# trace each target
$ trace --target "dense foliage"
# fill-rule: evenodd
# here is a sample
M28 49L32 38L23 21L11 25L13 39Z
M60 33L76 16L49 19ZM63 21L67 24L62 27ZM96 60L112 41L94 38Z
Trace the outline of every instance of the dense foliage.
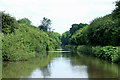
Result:
M108 46L104 47L100 48L101 49L97 52L99 53L98 56L99 57L105 60L111 61L112 62L116 62L120 61L120 53L118 51L118 47Z
M59 33L55 32L49 32L48 35L50 37L56 41L57 42L53 44L55 44L55 48L60 48L61 42L61 35Z
M67 44L63 44L66 45L72 45L79 46L81 47L78 47L78 51L82 52L87 55L89 54L103 59L106 60L113 62L120 62L119 59L120 61L120 54L117 53L120 53L120 51L118 51L118 47L113 47L116 46L120 46L120 1L117 1L116 4L116 8L114 9L112 13L102 17L99 17L93 20L89 25L85 25L85 26L78 29L79 28L74 28L79 30L76 30L78 31L72 30L74 29L72 26L73 29L71 29L68 31L64 33L63 32L62 39L62 43L65 43L65 39ZM74 32L72 34L72 36L70 32ZM75 23L74 26L77 26ZM94 47L89 47L92 46ZM81 46L79 45L83 45ZM70 33L67 33L68 32ZM100 46L102 47L99 47Z
M60 35L59 34L54 32L50 32L48 33L43 31L36 27L25 23L24 24L20 24L19 25L16 20L9 16L9 18L5 18L5 19L6 21L2 21L4 27L9 26L15 22L18 24L15 24L14 23L15 26L18 25L20 26L16 29L12 28L14 29L14 33L8 34L10 33L6 31L6 33L0 33L3 34L2 41L2 54L3 60L12 60L10 61L19 60L28 60L28 59L36 57L40 55L40 54L44 54L46 51L47 50L51 50L56 48L60 46L60 37L59 39ZM15 20L11 22L8 20L12 19ZM9 24L5 25L4 24L8 23L9 22L5 22L8 21L9 21L10 25ZM4 15L6 15L5 12ZM2 19L4 20L4 18ZM4 31L4 28L3 29Z
M106 15L106 16L98 18L97 18L90 23L89 26L87 26L77 31L76 34L74 34L70 40L71 40L71 44L80 45L103 45L101 46L111 45L115 46L120 45L119 40L120 42L120 27L118 27L118 23L117 25L112 19L112 16L110 15Z
M112 20L111 15L107 15L107 16L100 18L96 19L89 25L88 29L88 33L87 33L89 41L90 44L93 45L91 44L96 45L103 45L101 46L108 45L114 45L115 46L120 45L119 41L120 39L120 31L119 33L120 29L120 26L119 28L117 23Z
M0 27L2 27L2 31L4 34L11 33L15 31L15 28L16 30L19 26L19 25L14 17L12 17L8 14L3 13L5 12L0 12L1 15L2 13L2 26L1 25Z
M80 29L81 29L89 24L79 23L81 24L72 24L72 26L69 31L66 31L66 32L62 34L62 38L61 39L63 47L65 45L71 44L70 41L70 39L74 34L75 33Z
M62 45L68 45L69 43L70 35L70 31L66 31L66 32L62 34L62 39L61 37Z
M72 35L79 29L84 27L88 25L89 24L85 24L82 23L78 24L72 24L72 28L71 26L70 31L71 35Z
M86 35L87 31L86 29L89 27L87 26L83 28L78 30L79 31L76 31L74 35L73 34L70 40L70 43L73 45L87 45L88 44L87 33Z
M45 52L47 50L55 49L55 47L59 46L57 45L57 41L53 38L51 36L50 38L48 34L44 32L39 30L39 29L35 27L31 27L27 25L23 24L21 24L19 30L17 30L16 29L15 34L5 35L3 36L3 40L2 44L3 43L2 47L3 59L6 60L26 60L32 57L34 57Z

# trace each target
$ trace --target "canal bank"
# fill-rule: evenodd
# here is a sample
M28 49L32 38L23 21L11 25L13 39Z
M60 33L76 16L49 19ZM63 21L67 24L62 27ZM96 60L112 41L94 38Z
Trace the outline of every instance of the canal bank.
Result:
M113 63L115 63L119 64L120 62L120 47L108 46L96 46L82 45L77 45L79 46L73 45L66 45L65 48L73 52L74 53L81 54L94 57L99 58L106 61Z

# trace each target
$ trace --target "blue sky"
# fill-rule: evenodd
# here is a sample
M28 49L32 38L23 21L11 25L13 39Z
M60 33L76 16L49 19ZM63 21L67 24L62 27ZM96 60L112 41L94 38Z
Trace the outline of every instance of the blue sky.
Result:
M107 14L109 14L113 11L115 7L115 3L113 3L117 0L0 0L0 10L10 14L14 17L16 17L17 20L25 17L31 20L33 25L37 26L40 25L40 20L44 19L42 18L44 17L48 18L52 20L52 24L51 26L53 30L54 28L56 33L57 32L61 34L66 31L70 28L72 24L77 23L77 24L82 23L88 23L88 24L94 19L97 17L99 17L103 16Z

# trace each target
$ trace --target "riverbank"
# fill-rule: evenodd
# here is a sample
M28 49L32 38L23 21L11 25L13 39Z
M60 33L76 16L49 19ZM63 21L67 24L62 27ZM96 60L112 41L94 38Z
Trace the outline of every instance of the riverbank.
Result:
M65 47L70 50L74 53L81 54L85 55L90 56L96 57L104 60L107 61L114 63L118 63L119 65L120 61L120 47L108 46L102 46L104 47L100 46L93 46L79 45L80 46L72 45L66 45Z
M2 13L2 32L0 32L0 35L3 35L1 36L0 37L0 43L2 43L2 60L5 61L25 61L30 59L33 58L37 57L41 55L45 55L43 54L47 52L45 51L51 50L55 50L53 49L58 48L60 47L60 43L61 43L59 38L60 36L60 34L56 32L51 31L47 32L42 30L37 27L32 25L29 23L27 23L32 21L28 20L28 18L26 22L26 18L17 21L13 16L12 18L9 14L3 13L5 12L0 12L1 13ZM22 21L22 23L20 22L18 21Z

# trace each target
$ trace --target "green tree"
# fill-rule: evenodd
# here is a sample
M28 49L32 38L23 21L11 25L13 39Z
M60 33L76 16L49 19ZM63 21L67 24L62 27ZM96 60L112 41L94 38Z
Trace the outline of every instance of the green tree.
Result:
M119 25L115 23L112 19L112 15L110 14L111 15L107 15L103 17L99 18L96 19L91 22L88 28L88 32L87 35L88 33L89 42L92 46L92 44L97 45L104 45L102 46L109 45L120 45L119 40L120 40L119 36L120 38L119 30L120 32L120 28L116 25Z
M101 46L112 45L116 46L120 45L119 40L120 42L120 26L119 28L117 23L116 25L116 22L112 20L112 15L110 14L103 17L100 17L95 19L90 23L88 27L81 28L80 30L76 31L77 32L73 35L72 36L70 40L70 43L76 45L103 45Z
M19 23L31 25L32 22L27 18L23 18L17 21Z
M19 25L14 17L12 17L8 14L3 13L5 12L0 12L1 15L2 13L2 32L5 34L15 32L13 31L19 27ZM1 27L1 26L0 25L0 27Z
M112 15L113 13L113 18L116 19L116 18L120 18L120 0L118 1L116 1L116 6L115 4L116 7L114 11L113 9Z
M70 40L70 43L74 45L87 45L88 44L87 31L88 26L87 26L83 28L82 28L75 32L75 34L73 34Z
M119 0L117 1L116 2L116 6L115 4L116 7L114 11L113 12L112 11L113 19L117 19L120 26L120 0Z
M42 21L41 22L41 26L40 24L39 29L45 31L46 32L50 31L51 27L50 28L51 22L51 20L47 18L44 17Z
M61 40L63 45L73 44L76 45L78 44L75 39L74 41L75 38L77 36L73 34L76 34L78 31L79 30L83 28L89 24L79 23L81 24L72 24L72 26L69 31L66 31L66 32L62 34L62 36ZM73 37L71 41L71 37L74 35L74 39L73 39Z
M66 45L70 44L69 43L70 35L71 37L70 31L66 31L66 32L62 34L62 36L61 41L63 46Z
M85 26L89 24L79 23L81 24L72 24L72 28L71 26L70 31L71 35L72 35L78 30L81 28L85 27Z

